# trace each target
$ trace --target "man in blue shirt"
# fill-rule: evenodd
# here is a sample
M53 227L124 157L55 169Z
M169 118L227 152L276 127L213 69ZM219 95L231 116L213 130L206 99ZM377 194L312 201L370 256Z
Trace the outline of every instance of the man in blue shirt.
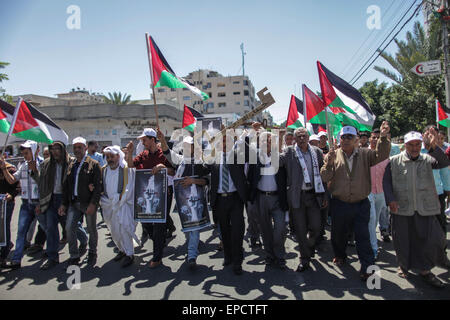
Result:
M88 142L87 155L89 155L92 159L97 161L99 163L100 167L102 167L106 164L102 154L101 154L97 152L98 148L98 144L97 141L93 140L92 140Z

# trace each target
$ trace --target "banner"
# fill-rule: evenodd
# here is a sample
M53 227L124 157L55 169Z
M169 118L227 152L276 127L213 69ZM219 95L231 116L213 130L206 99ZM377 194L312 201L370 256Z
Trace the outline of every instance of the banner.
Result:
M6 243L6 206L7 202L5 198L7 194L0 194L0 247L2 247L8 245L10 245Z
M187 187L183 187L180 182L185 178L180 178L178 179L174 179L174 190L175 198L181 222L183 232L189 232L203 229L210 226L210 220L205 192L205 187L194 184ZM198 176L193 176L190 178L198 178Z
M136 222L153 223L165 223L167 216L167 169L163 169L153 176L151 169L143 169L141 170L136 170L135 187L135 195L134 218Z

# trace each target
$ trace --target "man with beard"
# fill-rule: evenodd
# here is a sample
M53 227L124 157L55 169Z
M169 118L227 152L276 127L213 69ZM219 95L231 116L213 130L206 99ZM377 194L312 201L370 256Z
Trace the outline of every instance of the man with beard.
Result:
M124 160L124 155L119 146L111 146L104 149L104 153L106 156L107 165L102 168L103 186L104 191L100 200L105 221L111 233L111 236L119 251L113 261L118 261L122 260L122 268L126 267L132 264L134 260L134 246L133 239L139 242L135 234L136 224L133 211L134 193L135 169L129 168Z

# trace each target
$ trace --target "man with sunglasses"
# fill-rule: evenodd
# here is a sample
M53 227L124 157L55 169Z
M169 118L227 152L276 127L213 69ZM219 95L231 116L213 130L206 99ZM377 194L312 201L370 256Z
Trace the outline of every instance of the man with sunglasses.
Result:
M332 217L331 239L335 257L332 262L338 266L342 266L346 259L346 249L349 231L353 229L355 234L356 248L361 264L360 279L366 281L369 276L366 269L375 263L375 259L371 245L368 225L370 217L370 203L368 199L371 190L370 167L371 167L388 158L390 150L390 142L387 136L390 130L389 124L384 120L380 129L380 137L375 150L364 148L358 148L357 141L357 132L354 127L346 126L341 129L340 136L340 148L336 150L336 145L332 148L325 158L324 164L321 170L321 175L325 183L329 183L329 190L332 195L330 206Z

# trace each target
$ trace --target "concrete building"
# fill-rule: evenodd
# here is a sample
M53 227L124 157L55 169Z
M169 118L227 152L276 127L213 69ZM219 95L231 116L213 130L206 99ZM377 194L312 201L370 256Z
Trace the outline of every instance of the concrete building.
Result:
M37 107L44 106L56 106L60 105L67 106L75 106L84 105L101 104L105 103L102 95L98 94L92 94L85 90L74 91L76 90L66 93L56 94L57 98L50 97L32 94L26 94L20 96L26 101ZM19 96L13 96L13 101L16 102Z
M255 89L252 83L247 76L223 76L215 71L201 69L190 73L184 78L188 80L195 86L210 96L208 100L204 101L187 89L182 89L156 88L155 92L157 100L162 99L176 102L179 109L183 110L184 103L185 104L208 116L212 115L233 113L241 116L254 109L257 105L257 101L255 95ZM262 120L261 113L255 119Z

